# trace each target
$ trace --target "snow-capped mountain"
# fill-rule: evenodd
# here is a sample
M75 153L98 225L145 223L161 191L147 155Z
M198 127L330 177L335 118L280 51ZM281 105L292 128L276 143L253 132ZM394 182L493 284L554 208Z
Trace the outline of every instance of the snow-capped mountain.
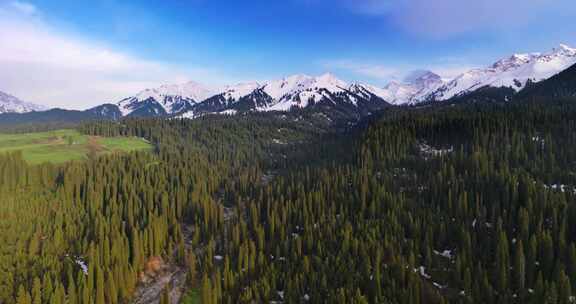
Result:
M245 97L250 95L260 88L261 85L255 82L251 82L247 83L243 83L225 86L215 91L215 95L211 96L203 101L190 108L184 116L187 117L201 115L208 113L216 113L227 109L239 102Z
M25 102L13 96L6 93L0 91L0 113L24 113L36 111L40 111L47 110L47 108L43 106Z
M571 98L576 97L576 64L546 80L533 84L529 84L521 91L517 95L521 98Z
M179 85L163 85L158 88L152 89L147 89L140 92L135 96L123 99L117 104L123 116L138 114L141 116L148 116L174 114L186 111L193 105L206 99L216 93L216 91L195 82L189 82Z
M220 90L220 94L224 97L227 102L233 103L237 101L241 98L250 94L261 86L256 82L249 82L247 83L241 83L234 85L226 86Z
M423 100L445 100L456 96L460 96L474 91L483 87L508 87L513 89L517 92L524 88L528 82L538 82L547 79L576 64L576 50L565 45L561 45L549 53L543 54L539 53L519 54L515 54L510 57L500 60L487 68L471 70L460 75L443 85L435 91L424 97Z
M436 90L446 82L438 75L429 71L415 71L405 78L404 82L392 81L383 88L367 85L360 85L375 95L385 100L389 103L395 105L414 104L420 102L423 98Z
M264 86L264 91L278 102L268 108L261 110L274 111L286 111L293 107L304 108L309 105L324 101L328 101L335 102L342 94L347 95L349 86L347 83L337 78L333 74L327 73L317 77L313 77L305 75L297 75L285 78L279 81L272 81ZM350 98L348 101L355 102L355 98Z
M301 74L291 76L278 80L270 81L263 85L263 89L268 95L277 100L279 100L283 97L291 93L304 90L308 88L315 80L315 78L307 75Z
M346 112L354 111L360 107L364 113L376 110L388 105L383 99L373 92L357 85L350 85L331 74L326 74L316 77L301 75L294 75L282 79L259 83L255 82L243 83L227 86L212 90L205 90L202 96L181 95L175 88L179 86L166 86L153 90L145 90L136 96L120 101L119 106L124 116L151 116L174 115L187 118L196 117L211 113L234 113L252 111L287 111L294 107L301 108L312 106L328 105L347 108ZM198 92L198 88L206 88L196 83L193 92ZM165 88L171 88L167 93ZM202 101L201 97L205 97Z
M234 113L250 111L287 111L294 108L320 107L324 109L338 109L343 112L366 114L390 105L416 104L428 101L443 100L465 95L484 87L507 88L513 91L505 96L510 96L524 88L527 83L542 81L562 71L576 63L576 50L565 45L561 45L548 54L533 53L527 54L517 54L498 61L487 68L470 70L448 81L430 71L417 71L412 73L402 82L393 81L383 87L359 83L348 84L329 73L314 77L301 74L289 76L281 79L259 83L255 82L243 83L212 89L197 83L191 82L181 85L166 85L156 89L145 90L134 96L120 101L118 105L123 116L165 116L196 117L211 113Z

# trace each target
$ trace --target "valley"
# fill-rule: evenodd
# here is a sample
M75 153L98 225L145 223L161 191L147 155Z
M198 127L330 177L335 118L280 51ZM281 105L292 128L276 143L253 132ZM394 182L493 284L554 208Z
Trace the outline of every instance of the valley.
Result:
M0 0L0 304L576 304L576 45L574 0L529 1L515 0L294 0L284 1Z

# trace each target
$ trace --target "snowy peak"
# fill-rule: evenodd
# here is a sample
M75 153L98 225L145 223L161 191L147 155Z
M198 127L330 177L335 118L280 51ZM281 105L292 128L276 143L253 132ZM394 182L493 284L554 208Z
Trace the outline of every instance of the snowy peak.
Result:
M145 90L133 97L120 101L119 106L124 116L134 112L138 115L173 115L192 111L194 116L210 113L218 113L231 109L238 112L253 111L286 111L295 107L300 108L319 106L323 108L336 107L349 109L370 105L371 109L376 109L378 104L391 104L395 105L414 104L427 101L444 100L470 93L484 87L511 88L517 92L524 88L528 82L537 82L549 78L576 63L576 49L561 44L548 53L517 53L497 61L486 67L467 71L448 81L433 72L425 70L418 70L411 73L401 82L393 81L383 87L379 87L357 83L349 84L330 73L314 76L299 74L261 83L250 82L210 89L193 82L180 85L167 85L154 89Z
M560 44L559 47L554 49L554 53L558 54L562 54L568 56L576 56L576 48L572 48L564 44Z
M260 85L256 82L250 82L246 83L241 83L234 85L226 86L220 90L222 95L227 101L232 102L236 101L243 97L247 96L260 87Z
M372 93L381 98L394 105L413 104L417 103L424 97L437 89L445 83L440 76L430 71L422 70L418 70L410 73L405 77L404 82L392 81L388 83L385 87L381 89L376 87L364 86L369 89Z
M36 111L40 111L47 110L47 108L43 106L25 102L9 94L0 91L0 114L5 113L24 113Z
M438 75L430 71L424 70L418 70L412 72L407 76L405 77L404 82L408 84L411 84L419 86L426 86L431 84L438 83L442 82L442 78Z
M460 96L474 91L483 87L507 87L519 91L525 87L528 82L538 82L549 78L561 72L576 63L576 49L561 44L558 48L554 48L551 52L544 54L539 53L515 54L509 57L499 60L487 68L471 70L460 75L453 80L447 83L434 92L425 97L426 100L445 100L456 96Z
M283 78L279 80L271 81L265 84L263 87L264 92L265 92L274 99L279 100L288 94L295 92L302 91L308 88L315 81L313 77L306 75L302 74L298 74Z
M541 55L540 53L532 53L530 54L514 54L508 58L502 59L494 63L491 67L492 69L505 71L528 63Z
M157 88L143 90L134 96L124 99L118 103L118 107L124 116L146 108L148 112L153 108L151 114L164 112L167 114L173 114L187 110L192 105L198 103L215 94L215 91L198 83L191 81L183 84L169 85L163 85Z
M137 98L140 100L144 100L149 98L153 98L157 100L161 100L164 96L178 96L189 99L197 101L201 101L205 99L211 95L213 91L207 88L202 85L195 82L189 82L179 85L163 85L157 88L153 89L147 89L142 91L135 96Z
M302 74L293 75L282 79L268 82L263 86L263 90L271 97L278 100L289 98L303 92L307 91L309 92L321 90L326 90L332 93L341 92L347 89L348 85L347 83L339 79L334 75L330 73L328 73L315 77Z
M304 75L296 75L285 78L279 81L273 81L268 83L264 88L265 92L277 101L268 110L274 110L285 111L295 107L303 108L323 101L330 101L335 103L337 99L342 99L336 95L346 95L349 85L344 81L338 78L334 75L330 73L326 73L316 77ZM355 100L350 99L351 102L355 102Z
M325 89L331 92L339 92L343 91L348 87L347 83L339 79L334 75L330 73L327 73L322 75L315 78L314 79L314 86L318 88Z

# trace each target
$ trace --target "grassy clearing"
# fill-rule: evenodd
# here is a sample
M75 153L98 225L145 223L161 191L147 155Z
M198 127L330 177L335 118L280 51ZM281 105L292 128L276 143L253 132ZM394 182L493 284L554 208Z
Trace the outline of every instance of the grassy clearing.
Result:
M143 139L132 137L120 137L108 138L84 135L74 130L58 130L54 131L20 134L0 134L0 153L15 151L22 151L23 156L26 161L31 164L37 164L46 162L57 163L61 163L72 160L83 160L91 153L95 153L96 155L117 152L126 152L140 150L148 150L152 148L150 144Z
M195 289L186 293L183 297L181 301L182 304L199 304L201 303L200 294L199 290Z

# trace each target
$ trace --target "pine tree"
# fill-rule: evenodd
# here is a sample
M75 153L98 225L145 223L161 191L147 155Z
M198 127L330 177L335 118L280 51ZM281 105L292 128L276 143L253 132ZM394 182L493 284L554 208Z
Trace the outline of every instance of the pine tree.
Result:
M170 304L170 298L168 286L165 286L162 292L160 300L160 304Z
M516 242L514 262L514 278L516 291L520 294L523 294L525 289L526 269L524 251L522 240Z
M18 290L17 301L16 299L17 304L32 304L32 299L29 293L26 291L24 286L22 285L21 284Z
M35 277L33 281L32 294L32 303L35 304L42 304L42 285L39 278L37 277Z
M212 301L213 296L212 293L212 289L210 280L205 272L202 279L201 290L201 299L203 304L213 304Z

